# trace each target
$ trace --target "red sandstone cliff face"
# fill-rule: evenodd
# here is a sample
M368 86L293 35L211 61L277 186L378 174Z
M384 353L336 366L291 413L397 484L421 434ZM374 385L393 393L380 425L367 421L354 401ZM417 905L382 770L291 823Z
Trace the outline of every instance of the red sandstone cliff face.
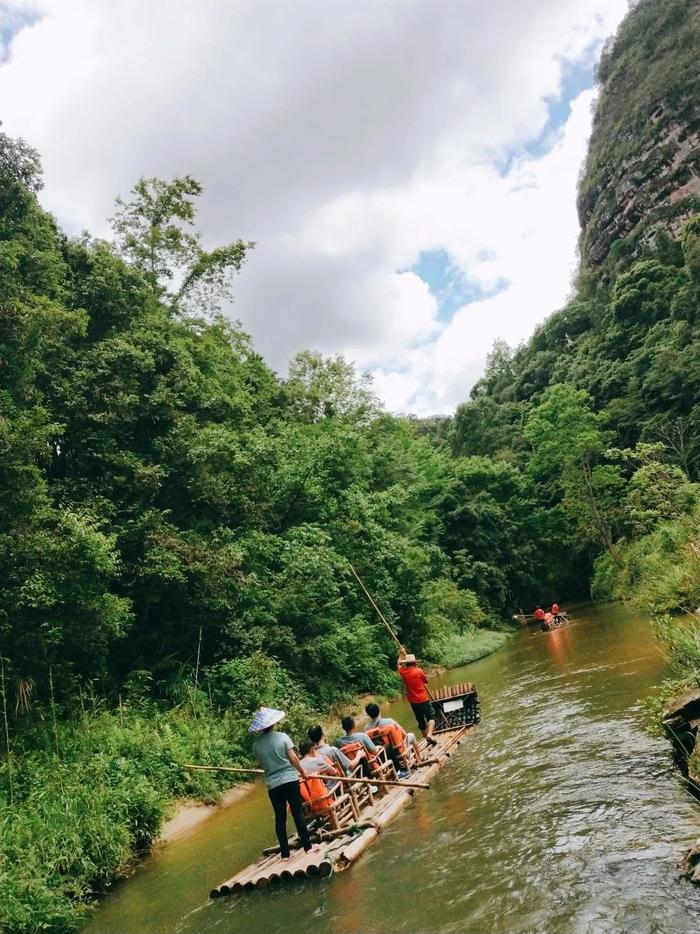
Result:
M580 245L583 269L595 270L617 256L635 257L661 230L676 236L690 217L700 210L700 0L642 0L625 20L611 49L603 55L600 68L601 90L585 172L580 183L578 210L582 231Z

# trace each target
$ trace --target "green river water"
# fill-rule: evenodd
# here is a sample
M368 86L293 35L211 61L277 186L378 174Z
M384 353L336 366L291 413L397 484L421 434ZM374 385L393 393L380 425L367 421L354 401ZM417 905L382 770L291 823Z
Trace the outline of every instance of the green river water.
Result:
M482 699L482 722L435 779L347 872L325 881L209 901L208 891L255 859L274 838L270 805L261 786L207 822L187 838L157 849L132 878L107 897L83 929L83 934L342 934L375 934L473 932L700 932L700 890L680 878L676 865L684 849L700 836L700 804L689 796L672 762L668 744L645 733L639 700L665 675L664 663L647 621L615 605L581 607L572 626L548 635L522 630L497 654L448 674L441 682L475 681ZM391 713L407 726L413 725L410 709L398 702Z

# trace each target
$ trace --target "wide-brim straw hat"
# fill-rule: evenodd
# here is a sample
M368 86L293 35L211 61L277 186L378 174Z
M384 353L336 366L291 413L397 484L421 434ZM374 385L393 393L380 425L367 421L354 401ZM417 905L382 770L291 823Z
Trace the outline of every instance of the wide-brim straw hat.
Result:
M416 663L416 656L409 653L399 660L400 664Z
M260 732L274 725L282 720L286 715L284 711L272 708L262 707L257 710L248 730L249 733L253 733Z

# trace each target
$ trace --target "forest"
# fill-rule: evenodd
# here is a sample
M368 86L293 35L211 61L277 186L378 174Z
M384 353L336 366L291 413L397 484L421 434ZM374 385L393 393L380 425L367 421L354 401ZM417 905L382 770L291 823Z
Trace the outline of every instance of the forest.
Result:
M8 931L72 930L90 895L101 893L155 835L176 796L216 797L218 777L183 772L183 762L246 763L250 756L245 723L260 702L287 708L292 725L363 692L396 693L395 649L351 576L352 564L410 649L436 665L457 666L498 648L520 607L588 597L628 600L653 614L681 685L700 678L700 630L691 618L700 598L700 213L678 228L628 238L601 263L587 261L591 233L582 234L582 269L571 299L518 348L496 343L484 375L453 417L423 419L386 413L373 393L371 379L342 358L300 351L282 378L265 363L241 328L223 313L254 244L241 239L206 251L197 223L198 180L142 178L115 205L111 240L68 237L39 203L42 175L39 155L30 145L0 132L0 678L3 717L0 765L0 918ZM649 38L648 6L642 3L603 58L601 81L614 81ZM624 133L613 96L599 111L583 194L600 168L595 134ZM654 103L660 73L652 71L647 87L634 86L641 110ZM689 80L686 60L677 56L684 88Z

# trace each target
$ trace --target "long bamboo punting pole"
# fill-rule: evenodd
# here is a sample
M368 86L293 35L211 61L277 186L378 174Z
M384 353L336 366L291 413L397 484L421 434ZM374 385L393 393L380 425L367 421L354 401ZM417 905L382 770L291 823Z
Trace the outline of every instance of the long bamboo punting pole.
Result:
M396 643L400 650L405 651L404 647L395 632L385 618L361 579L351 563L349 563L350 570L362 589L371 605L374 609L385 626L387 630Z
M396 781L390 780L366 778L342 777L335 775L309 774L308 778L319 778L325 780L331 780L346 783L366 783L379 786L387 786L405 788L409 788L430 789L430 784L422 782Z
M257 774L261 775L265 773L262 769L233 767L190 764L184 764L183 768L194 770L221 771L244 774Z
M368 784L382 786L393 786L407 788L430 788L429 784L423 783L413 783L405 781L397 781L369 778L342 777L335 775L325 774L307 774L307 778L316 778L324 780L332 780L350 784L353 783ZM185 764L184 768L196 770L221 771L237 773L260 774L264 774L263 770L259 769L249 769L233 767Z

